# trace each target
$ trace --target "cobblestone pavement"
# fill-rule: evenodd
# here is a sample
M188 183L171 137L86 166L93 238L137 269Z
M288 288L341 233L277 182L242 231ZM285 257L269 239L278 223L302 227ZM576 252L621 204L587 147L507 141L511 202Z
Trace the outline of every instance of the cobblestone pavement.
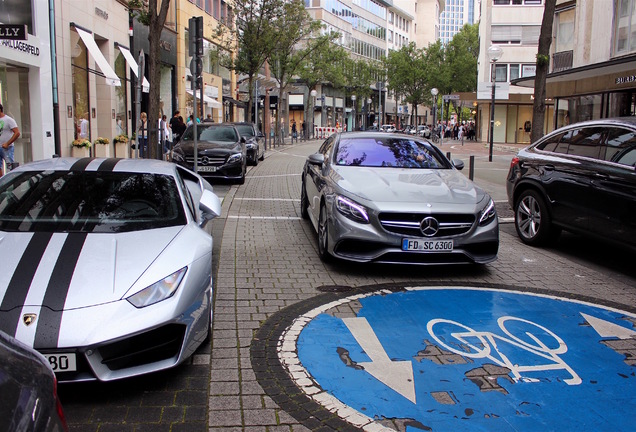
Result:
M231 188L223 201L223 216L214 223L223 225L219 261L215 292L215 303L210 368L209 405L208 424L210 431L250 431L359 430L304 396L276 363L276 330L314 306L353 292L418 284L512 286L519 290L545 293L617 307L633 312L636 304L636 281L633 270L614 272L584 260L574 260L554 249L538 249L525 247L508 227L502 224L499 260L486 266L427 267L353 265L349 263L324 264L318 257L315 233L310 223L301 219L299 210L300 174L306 157L317 150L319 141L275 147L269 151L266 160L250 170L244 186ZM510 154L514 149L497 147L495 155Z
M502 224L499 260L486 266L424 267L354 265L346 263L325 264L318 258L315 232L308 221L301 220L299 212L300 173L306 157L317 150L321 142L317 140L268 149L266 160L251 168L244 186L217 184L215 189L223 199L222 217L211 222L214 237L215 299L212 339L198 350L188 363L172 370L120 382L60 385L60 395L72 432L246 431L251 432L359 430L305 396L277 361L277 334L295 319L315 307L351 294L396 289L409 285L469 284L473 286L514 286L521 290L548 293L566 297L575 297L632 311L636 302L636 271L632 268L633 258L617 259L620 255L601 248L594 258L577 255L577 251L596 247L567 238L555 249L535 249L523 246L517 238L512 223ZM517 147L496 145L494 155L499 164L487 167L482 163L489 152L485 144L476 142L444 142L442 150L464 160L475 154L477 170L491 170L496 176L477 175L475 181L495 197L500 218L510 219L501 180ZM424 351L421 356L436 354Z

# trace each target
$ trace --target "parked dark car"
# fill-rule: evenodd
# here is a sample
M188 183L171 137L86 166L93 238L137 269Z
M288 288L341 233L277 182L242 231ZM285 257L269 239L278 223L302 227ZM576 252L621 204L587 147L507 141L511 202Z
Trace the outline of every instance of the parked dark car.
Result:
M245 179L247 159L247 139L241 136L235 125L219 123L202 123L197 125L197 167L196 172L200 175L207 178L219 178L237 181L240 185L244 183ZM194 171L194 127L189 125L178 144L173 149L172 161Z
M242 122L238 122L236 123L227 123L235 126L241 137L245 137L246 143L247 163L256 166L258 162L264 160L265 148L265 137L263 133L259 131L257 127L254 123Z
M62 407L57 395L57 382L54 374L48 362L42 355L6 334L0 330L0 430L7 432L20 432L24 431L43 432L63 432L68 430Z
M512 160L507 180L508 201L514 210L516 231L524 243L539 246L556 239L562 229L612 242L636 251L636 117L589 121L570 125L554 131L520 152Z

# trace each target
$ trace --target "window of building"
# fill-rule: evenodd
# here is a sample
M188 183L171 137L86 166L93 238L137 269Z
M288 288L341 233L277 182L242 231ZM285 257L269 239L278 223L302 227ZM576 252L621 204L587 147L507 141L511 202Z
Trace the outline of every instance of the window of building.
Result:
M496 83L497 82L507 82L508 80L507 73L508 69L508 65L506 64L495 64L495 70L494 75Z
M511 81L515 79L520 78L520 65L518 64L510 64L510 70L509 72Z
M555 53L573 50L574 36L575 12L574 7L569 9L556 12L555 21L556 36L555 41Z
M616 9L616 14L614 22L615 28L614 32L615 34L614 41L615 39L614 54L616 55L620 55L632 52L636 50L636 0L619 0Z
M74 139L83 138L91 140L90 133L90 127L88 79L88 51L78 33L71 31L71 45L73 49L71 57L72 65L72 84L74 131Z

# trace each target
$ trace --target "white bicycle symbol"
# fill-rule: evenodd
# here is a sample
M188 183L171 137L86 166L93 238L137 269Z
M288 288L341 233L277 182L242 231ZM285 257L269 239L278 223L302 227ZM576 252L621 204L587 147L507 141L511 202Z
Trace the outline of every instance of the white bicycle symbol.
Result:
M497 320L499 327L509 338L489 332L479 332L467 326L454 321L443 319L433 319L428 322L427 329L432 338L442 347L456 354L470 358L487 358L500 366L510 369L516 382L538 382L538 379L521 376L525 372L534 372L550 370L566 370L572 377L562 380L569 385L578 385L582 383L581 379L572 368L563 361L558 355L567 352L568 348L562 339L553 332L538 324L524 319L510 316L503 316ZM523 365L513 364L501 350L498 342L506 343L529 352L551 362L543 364ZM512 334L505 326L507 321L514 321L528 324L536 327L551 337L550 347L531 332L525 332L526 336L530 338L534 343L522 339ZM437 325L451 325L459 327L463 330L449 333L456 340L457 346L452 346L445 342L436 335L433 328ZM468 340L477 338L477 344ZM494 356L495 352L498 357Z

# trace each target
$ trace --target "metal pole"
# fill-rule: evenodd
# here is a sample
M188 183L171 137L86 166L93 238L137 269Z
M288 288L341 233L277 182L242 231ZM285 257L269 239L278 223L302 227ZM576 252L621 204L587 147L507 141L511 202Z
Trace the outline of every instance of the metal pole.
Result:
M143 49L139 52L138 65L138 77L140 77L136 79L136 89L135 112L135 118L140 120L141 109L142 87L142 79L145 75L144 70L144 62L145 62ZM141 139L137 134L137 143L135 151L135 158L139 158L139 154L141 143L143 139L144 130L142 125L141 135Z
M493 143L494 125L495 103L495 95L496 83L493 79L492 84L491 104L490 117L490 125L489 148L489 162L492 162L493 154Z
M475 160L475 156L471 155L469 159L469 179L472 181L474 178Z

